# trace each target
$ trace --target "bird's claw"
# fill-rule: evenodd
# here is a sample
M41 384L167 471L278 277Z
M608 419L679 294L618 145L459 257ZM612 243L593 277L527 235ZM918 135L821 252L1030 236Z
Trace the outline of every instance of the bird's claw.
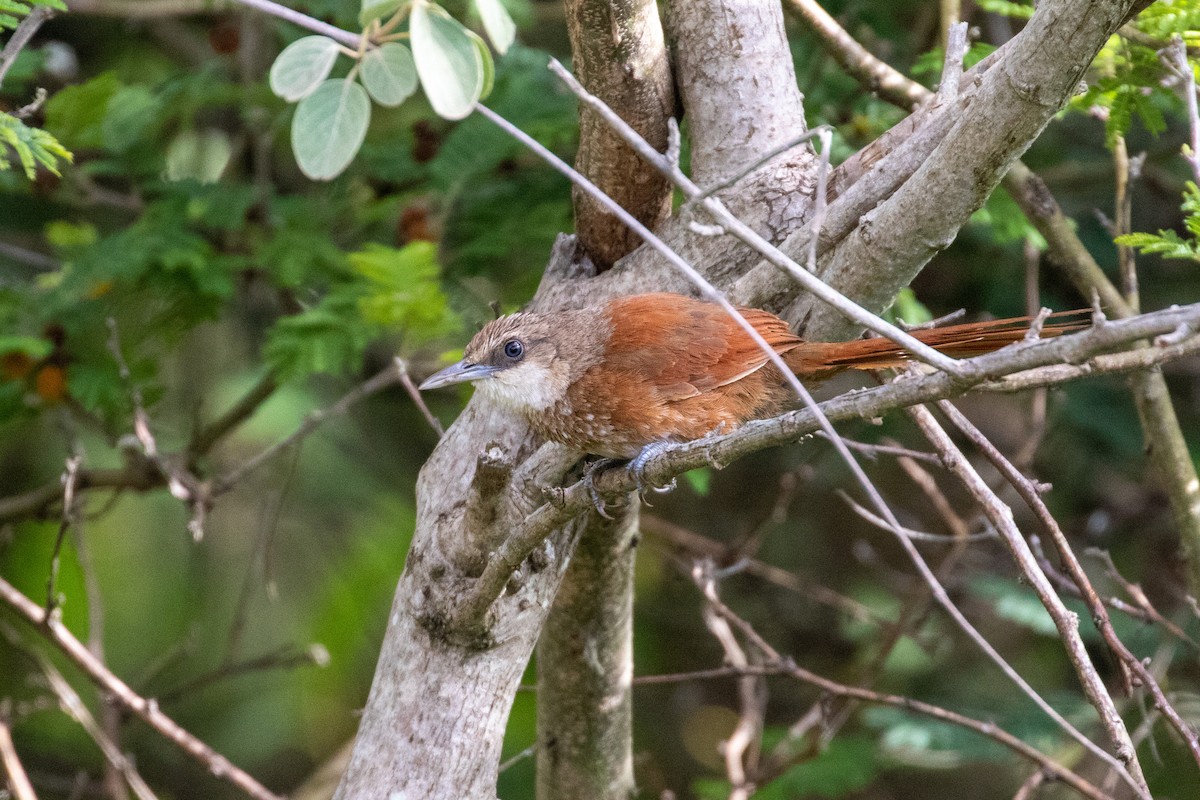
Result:
M659 494L665 494L674 490L678 483L673 476L668 483L662 486L653 485L646 478L645 471L647 462L653 457L671 446L668 442L655 442L644 446L640 452L630 461L628 469L635 482L639 496L647 506L652 506L645 498L647 490Z
M604 500L594 485L594 474L599 470L617 463L616 459L602 458L588 464L585 468L582 479L585 487L589 493L593 506L601 517L610 520L614 519L606 510Z

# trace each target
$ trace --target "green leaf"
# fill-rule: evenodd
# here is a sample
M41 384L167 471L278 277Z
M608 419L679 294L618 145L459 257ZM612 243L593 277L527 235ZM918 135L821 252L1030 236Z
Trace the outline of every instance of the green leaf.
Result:
M712 477L712 470L707 467L702 467L697 469L691 470L683 474L684 478L695 493L701 496L707 496L710 489Z
M162 99L143 86L126 86L119 89L107 105L107 111L100 127L101 134L105 148L114 153L124 153L148 139L162 119L165 111Z
M46 105L46 128L69 148L78 149L92 148L99 149L105 146L103 127L110 101L123 86L114 72L106 72L82 84L65 88L55 94Z
M41 337L17 335L0 335L0 354L20 353L34 360L45 358L51 353L53 346L49 340Z
M435 112L446 119L461 119L469 115L474 105L481 96L485 82L484 61L478 48L466 29L439 7L423 0L416 0L410 20L410 33L414 60L421 84Z
M339 43L328 37L316 35L301 38L284 49L274 61L269 74L269 82L271 89L276 95L289 102L296 102L312 94L328 76L340 51Z
M367 281L366 293L359 299L359 309L364 320L383 329L404 328L408 342L425 341L455 329L457 322L449 310L447 300L441 288L436 244L419 240L398 249L372 244L348 257L352 269Z
M341 373L356 365L370 340L370 332L358 318L352 296L347 293L339 293L325 298L320 304L297 315L279 320L269 334L264 354L273 371L284 379L295 379L314 373Z
M171 181L194 180L200 183L216 183L228 165L232 155L232 145L227 134L217 129L209 129L204 131L184 130L168 145L166 157L166 178Z
M292 144L300 169L313 180L328 180L340 174L355 156L365 137L370 118L370 103L366 91L356 82L344 79L328 80L298 105L292 126Z
M897 295L892 311L895 316L909 325L914 325L929 321L933 318L929 310L916 296L915 292L909 287L904 287Z
M60 0L0 0L0 31L9 28L15 28L21 23L21 18L27 15L32 10L32 6L44 6L60 11L66 11L68 7Z
M53 135L41 129L28 126L16 117L0 112L0 172L11 168L8 152L9 147L14 152L27 178L32 181L36 176L36 169L39 164L56 175L60 174L58 167L59 160L72 161L73 155L61 145Z
M417 76L415 64L408 48L398 43L387 43L363 55L361 62L361 79L367 91L376 102L385 107L399 106L417 90Z
M1032 17L1034 12L1034 6L1008 0L978 0L978 5L983 10L1003 16L1020 19L1028 19Z
M404 6L407 0L362 0L362 6L359 16L360 24L365 28L374 20L390 16Z
M516 26L504 5L498 0L475 0L475 6L479 15L488 38L499 53L504 54L514 41Z
M482 79L480 91L480 99L488 97L491 93L493 88L495 75L494 63L491 53L483 39L473 31L467 30L466 32L473 42L479 54L482 66Z

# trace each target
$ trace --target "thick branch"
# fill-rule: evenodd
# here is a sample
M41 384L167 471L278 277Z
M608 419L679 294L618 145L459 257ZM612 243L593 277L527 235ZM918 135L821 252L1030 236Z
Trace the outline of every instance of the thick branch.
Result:
M537 796L539 800L626 800L634 795L631 697L633 613L633 572L637 530L637 506L631 503L610 523L593 513L555 600L538 645Z
M566 17L574 64L581 81L659 149L667 147L667 120L674 114L675 100L668 56L656 3L652 0L566 0ZM580 109L580 144L575 167L650 229L655 229L670 213L671 190L667 182L644 163L588 108ZM577 239L601 272L641 244L641 239L578 187L573 193Z
M806 132L802 95L797 87L791 55L784 31L782 9L778 3L731 3L724 0L672 0L667 7L667 22L691 144L691 172L696 183L707 187L740 173L766 153ZM793 162L801 172L811 172L814 165L811 150L806 144L780 160Z
M981 206L1016 158L1028 147L1074 90L1097 51L1121 23L1131 3L1127 0L1049 0L1040 4L1029 24L1008 45L1000 62L983 73L969 107L921 167L888 200L862 218L857 229L840 244L820 274L834 287L853 292L871 310L883 310L935 253L948 245L972 213ZM802 297L788 317L803 320L803 331L825 338L844 338L856 332L810 298Z

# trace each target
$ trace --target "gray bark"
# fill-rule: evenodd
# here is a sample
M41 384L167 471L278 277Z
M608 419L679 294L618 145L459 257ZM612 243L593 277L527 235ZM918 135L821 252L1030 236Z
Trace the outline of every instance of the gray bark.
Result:
M981 206L1014 161L1023 153L1073 93L1098 50L1123 21L1133 3L1128 0L1044 1L1025 28L1010 42L1002 59L980 77L980 84L968 108L922 166L885 203L862 217L855 231L840 244L820 272L827 283L844 291L852 291L867 309L881 312L935 254L950 244L971 213ZM856 334L855 330L807 297L800 297L787 317L800 323L800 332L836 339Z
M566 17L576 76L589 92L601 98L648 141L660 150L667 146L668 119L674 115L675 98L669 61L656 3L652 0L566 0ZM670 214L671 188L667 180L635 156L629 147L596 114L584 109L580 118L580 140L576 168L647 227L654 230ZM577 239L600 272L642 244L640 239L590 196L576 186L573 195Z
M632 502L612 521L600 521L597 514L581 540L553 606L537 649L538 701L537 797L541 800L625 800L634 794L631 691L632 666L633 576L638 514Z

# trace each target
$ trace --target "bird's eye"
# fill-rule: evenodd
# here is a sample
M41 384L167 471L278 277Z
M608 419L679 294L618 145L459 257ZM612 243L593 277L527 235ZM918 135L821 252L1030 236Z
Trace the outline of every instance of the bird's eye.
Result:
M504 355L511 360L519 360L524 354L524 346L519 340L513 339L506 342L503 347Z

